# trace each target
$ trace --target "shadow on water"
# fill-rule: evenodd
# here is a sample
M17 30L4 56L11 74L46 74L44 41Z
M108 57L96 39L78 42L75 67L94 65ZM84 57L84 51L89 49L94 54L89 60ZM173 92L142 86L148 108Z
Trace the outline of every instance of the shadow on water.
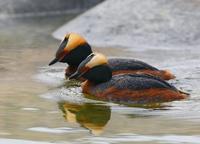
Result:
M58 106L61 111L62 111L64 119L68 122L71 123L76 123L80 124L80 126L85 128L89 130L92 134L97 135L99 135L103 133L104 129L109 121L111 117L111 105L104 103L86 103L80 104L72 103L65 101L60 101L62 102L58 102ZM164 108L167 106L165 106L160 104L157 104L153 105L132 105L128 107L134 107L143 108L151 110L159 109L160 110L168 110ZM131 114L126 114L124 115L132 119L135 118L147 118L152 116L150 115L137 114L133 114L129 113Z
M60 102L59 105L60 110L63 112L63 115L67 122L78 123L83 127L90 130L91 133L95 135L98 135L102 133L104 128L110 119L111 115L111 110L109 106L103 105L94 104L90 103L86 103L82 105L67 103L69 102Z

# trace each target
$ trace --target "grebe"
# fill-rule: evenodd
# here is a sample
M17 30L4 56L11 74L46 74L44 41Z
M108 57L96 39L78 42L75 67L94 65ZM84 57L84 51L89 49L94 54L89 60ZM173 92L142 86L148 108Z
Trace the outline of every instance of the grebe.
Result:
M61 62L66 63L69 65L65 72L66 77L68 77L73 73L75 72L78 66L86 57L92 53L92 51L91 47L88 43L83 37L78 34L74 33L71 33L66 35L64 39L61 43L58 50L57 50L55 59L52 60L49 64L49 65L53 65L57 62ZM112 71L113 75L117 74L130 73L136 73L150 74L161 78L165 80L169 80L175 78L175 77L172 73L167 70L160 70L144 62L138 60L132 59L113 58L108 60L109 65Z
M76 72L69 77L69 79L77 78L82 77L87 80L82 84L82 89L83 93L93 96L98 99L102 100L126 103L137 104L155 103L168 102L176 100L180 100L187 97L186 93L180 91L170 84L159 78L151 75L141 74L120 74L112 76L112 71L109 66L107 58L103 54L97 53L92 53L83 61L79 65Z

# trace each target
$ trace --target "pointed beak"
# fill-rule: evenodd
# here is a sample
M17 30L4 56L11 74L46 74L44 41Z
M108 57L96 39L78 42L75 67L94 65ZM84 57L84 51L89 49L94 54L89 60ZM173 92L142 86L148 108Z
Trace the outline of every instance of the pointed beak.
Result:
M57 58L56 58L50 62L49 65L50 66L54 64L60 60Z

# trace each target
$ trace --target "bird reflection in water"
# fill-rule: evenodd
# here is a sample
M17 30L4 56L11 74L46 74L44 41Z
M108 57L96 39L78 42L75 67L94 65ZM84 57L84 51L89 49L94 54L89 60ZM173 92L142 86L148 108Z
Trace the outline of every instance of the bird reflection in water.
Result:
M62 110L64 118L69 122L76 123L78 123L83 127L90 130L91 133L95 135L98 135L102 133L104 128L110 119L111 115L111 110L109 106L94 104L89 103L81 104L74 104L66 102L60 102L59 104L59 108Z

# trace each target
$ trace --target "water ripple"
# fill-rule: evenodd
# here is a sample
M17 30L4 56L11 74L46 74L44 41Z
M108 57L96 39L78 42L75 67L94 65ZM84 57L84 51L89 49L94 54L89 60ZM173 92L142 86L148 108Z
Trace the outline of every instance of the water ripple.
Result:
M121 133L123 134L112 135L114 136L100 137L92 137L84 138L79 140L78 143L80 142L82 144L88 143L99 144L108 144L112 143L113 144L129 142L149 142L158 143L175 144L185 143L190 144L199 144L200 138L200 136L198 135L194 135L190 136L186 135L162 135L158 136L150 135L144 135L124 133L125 134Z

